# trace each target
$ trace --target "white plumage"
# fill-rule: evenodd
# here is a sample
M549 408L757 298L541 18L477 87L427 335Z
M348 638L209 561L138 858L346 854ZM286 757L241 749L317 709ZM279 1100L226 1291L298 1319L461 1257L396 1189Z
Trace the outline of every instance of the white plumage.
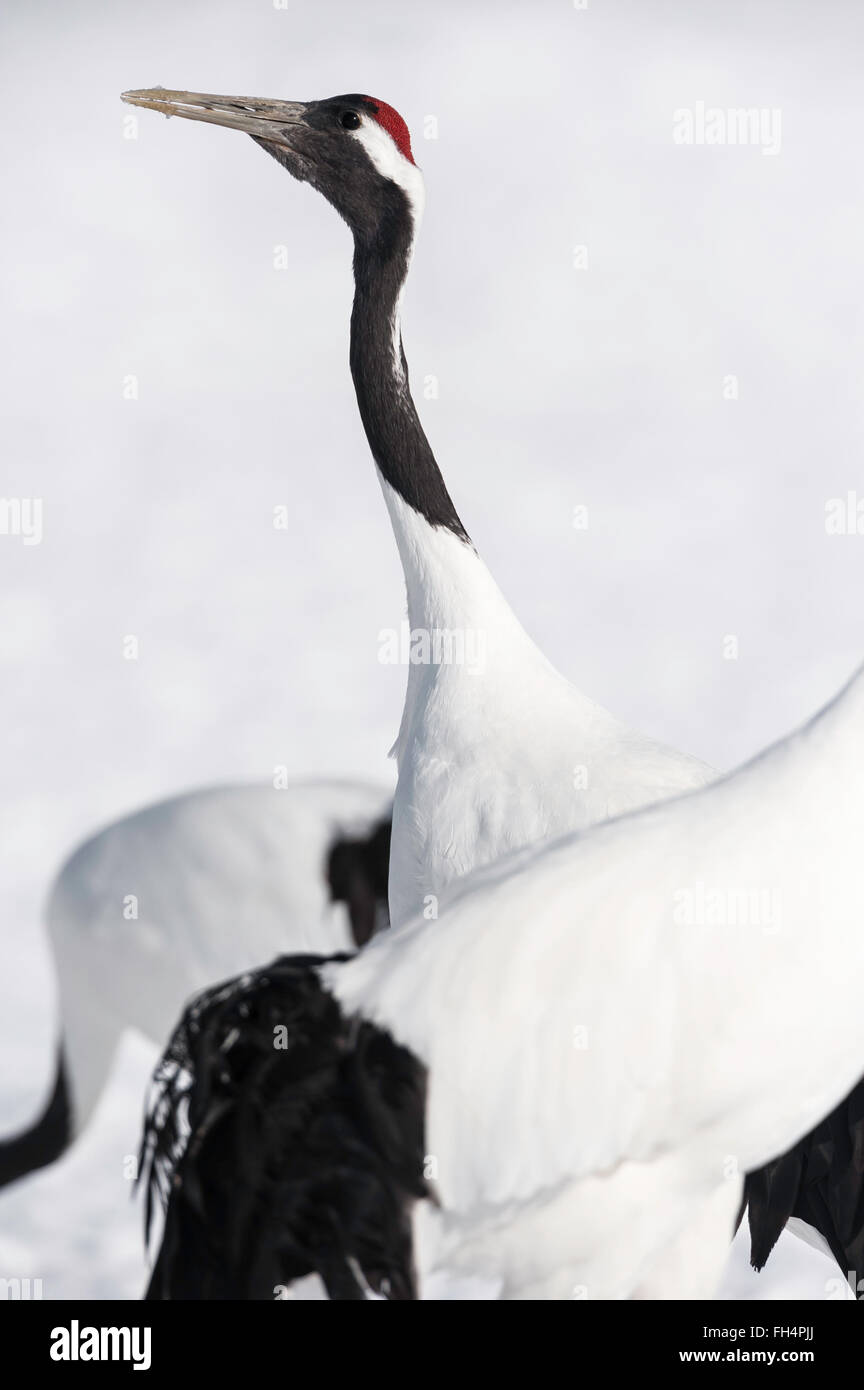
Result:
M46 916L58 981L61 1027L76 1133L85 1125L104 1083L119 1039L128 1027L161 1044L183 1002L210 981L232 975L281 950L337 951L352 948L344 907L331 905L324 869L328 848L339 833L363 833L387 810L388 793L373 784L321 780L294 783L282 788L252 785L226 786L198 791L153 804L106 827L81 845L64 865L51 889Z

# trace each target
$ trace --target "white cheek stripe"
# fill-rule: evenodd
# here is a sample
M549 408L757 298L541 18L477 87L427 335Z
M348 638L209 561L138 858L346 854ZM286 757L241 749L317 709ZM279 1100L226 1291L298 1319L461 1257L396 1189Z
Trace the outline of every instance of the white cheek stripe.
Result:
M359 127L351 133L352 137L362 144L375 168L385 177L391 179L405 192L410 204L416 230L422 215L425 199L424 183L419 169L403 155L387 132L372 117L366 116Z

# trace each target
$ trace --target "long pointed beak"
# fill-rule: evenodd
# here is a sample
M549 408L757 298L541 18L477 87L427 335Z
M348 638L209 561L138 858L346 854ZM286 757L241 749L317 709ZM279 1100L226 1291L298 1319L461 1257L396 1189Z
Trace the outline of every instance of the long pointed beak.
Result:
M169 90L157 87L124 92L121 97L124 102L163 113L167 116L177 116L227 127L290 148L290 127L300 124L306 107L304 103L242 97L235 97Z

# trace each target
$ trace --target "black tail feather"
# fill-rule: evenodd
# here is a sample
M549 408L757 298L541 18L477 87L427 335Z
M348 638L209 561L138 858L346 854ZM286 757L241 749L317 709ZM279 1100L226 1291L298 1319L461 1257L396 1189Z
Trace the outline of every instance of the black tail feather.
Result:
M364 1298L364 1285L395 1300L415 1297L409 1213L415 1199L428 1195L423 1177L425 1070L384 1031L362 1021L347 1019L319 979L324 957L294 956L205 992L188 1007L156 1072L154 1098L145 1122L141 1170L146 1189L145 1224L149 1238L156 1203L166 1207L162 1242L147 1298L272 1299L276 1288L311 1273L319 1273L332 1299Z
M856 1289L864 1276L864 1078L830 1115L781 1157L746 1177L745 1190L751 1236L751 1262L756 1269L763 1268L786 1222L794 1215L814 1227L824 1237L844 1275L851 1275Z
M72 1138L71 1104L64 1057L62 1046L58 1052L54 1083L51 1095L40 1117L30 1128L0 1143L0 1188L54 1162L67 1148Z
M374 933L381 917L389 924L387 908L391 828L389 816L376 824L368 836L362 839L341 838L331 846L328 856L326 873L332 901L346 903L353 940L358 947L365 945Z

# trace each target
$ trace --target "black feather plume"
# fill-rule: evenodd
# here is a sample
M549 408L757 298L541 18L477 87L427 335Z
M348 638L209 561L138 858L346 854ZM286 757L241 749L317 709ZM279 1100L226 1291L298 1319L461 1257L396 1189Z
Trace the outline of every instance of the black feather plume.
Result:
M311 1273L319 1273L331 1298L363 1299L366 1286L394 1300L415 1297L410 1218L413 1201L429 1195L423 1175L425 1072L421 1064L384 1031L364 1021L346 1018L319 978L321 966L347 957L293 956L205 991L186 1010L155 1073L153 1096L145 1121L140 1170L145 1190L145 1229L149 1241L157 1205L165 1208L164 1231L147 1298L271 1299L277 1288Z

